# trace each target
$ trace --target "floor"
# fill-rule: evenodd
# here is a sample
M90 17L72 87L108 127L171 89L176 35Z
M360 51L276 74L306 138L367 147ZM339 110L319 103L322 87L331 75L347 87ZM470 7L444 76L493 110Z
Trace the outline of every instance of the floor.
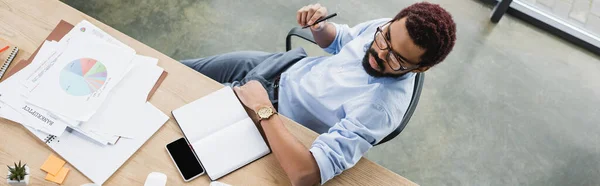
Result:
M440 4L453 14L458 28L458 39L454 50L443 63L427 72L420 103L410 123L399 137L383 145L373 148L366 156L370 159L411 180L423 185L600 185L600 76L600 58L560 39L507 15L496 25L488 23L491 7L476 0L429 0ZM127 0L63 0L68 4L152 47L176 59L199 57L239 50L284 51L285 36L288 30L296 25L295 12L308 2L299 0L265 0L243 1L213 0ZM417 1L413 0L394 1L322 0L320 4L339 14L333 21L352 25L375 18L392 17L404 7ZM320 55L318 48L302 43L314 55Z

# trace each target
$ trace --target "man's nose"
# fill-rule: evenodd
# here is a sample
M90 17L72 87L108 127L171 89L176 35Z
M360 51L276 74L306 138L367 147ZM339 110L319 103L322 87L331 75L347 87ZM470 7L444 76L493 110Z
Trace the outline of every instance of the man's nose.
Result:
M387 62L386 60L387 50L383 50L379 49L376 51L379 58L385 62Z

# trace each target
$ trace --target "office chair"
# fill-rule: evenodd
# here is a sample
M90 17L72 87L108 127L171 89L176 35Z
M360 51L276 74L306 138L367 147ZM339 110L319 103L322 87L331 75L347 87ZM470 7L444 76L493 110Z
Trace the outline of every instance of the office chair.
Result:
M422 88L424 81L424 73L421 72L416 74L412 97L409 105L405 114L404 115L402 120L400 124L397 128L384 138L376 145L382 144L394 138L399 135L408 123L417 106L420 96ZM292 36L295 36L316 44L313 36L309 29L303 29L299 27L294 27L288 32L286 39L286 51L291 50L291 44L292 46L291 40Z

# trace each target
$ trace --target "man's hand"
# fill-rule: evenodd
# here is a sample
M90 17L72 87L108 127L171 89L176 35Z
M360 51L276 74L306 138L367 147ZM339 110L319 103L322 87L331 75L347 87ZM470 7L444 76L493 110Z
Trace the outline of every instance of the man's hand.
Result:
M261 124L265 136L273 153L286 173L293 185L313 185L319 182L320 178L320 171L317 163L310 151L293 136L286 128L278 115L273 115L272 119L263 120ZM262 106L272 106L267 93L262 84L257 81L253 80L240 87L235 87L233 88L242 103L255 111Z
M327 12L328 13L326 8L317 3L317 4L308 5L301 8L297 11L297 21L300 26L312 25L315 21L316 22L319 18L327 16ZM311 27L312 30L319 30L324 26L324 22L320 22L320 23Z
M234 90L241 102L249 108L255 111L260 107L265 106L274 107L270 101L267 93L265 89L262 84L255 80L253 80L248 82L244 85L240 87L233 87Z

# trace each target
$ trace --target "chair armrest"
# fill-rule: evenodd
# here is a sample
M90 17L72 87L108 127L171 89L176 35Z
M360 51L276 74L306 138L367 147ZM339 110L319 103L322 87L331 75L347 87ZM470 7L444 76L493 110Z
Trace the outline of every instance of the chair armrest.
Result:
M303 29L299 27L295 27L291 29L287 35L286 40L286 51L292 50L291 49L291 44L292 46L291 40L292 36L296 36L306 40L315 44L317 44L314 38L310 29Z

